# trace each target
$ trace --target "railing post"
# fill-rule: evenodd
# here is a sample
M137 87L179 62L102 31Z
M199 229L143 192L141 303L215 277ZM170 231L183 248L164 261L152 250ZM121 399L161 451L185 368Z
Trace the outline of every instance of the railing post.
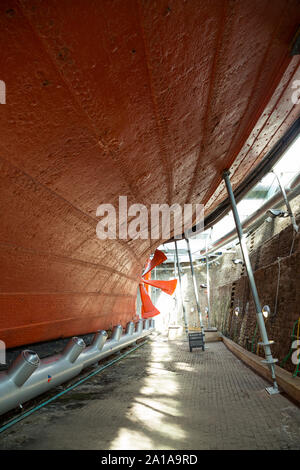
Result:
M188 335L188 328L186 312L184 304L183 294L181 278L180 264L179 259L177 246L177 242L175 240L175 250L177 266L179 283L180 292L181 302L184 319L185 329L186 335Z
M198 291L196 280L196 277L194 272L193 263L190 246L189 241L186 237L186 240L188 252L190 263L191 272L194 290L194 293L196 301L197 309L199 317L200 324L202 335L203 333L203 339L205 334L204 332L204 328L201 310L200 307Z
M230 171L224 171L223 176L229 197L237 231L241 249L243 256L250 286L256 309L256 315L259 328L265 353L266 360L264 361L269 367L273 382L273 387L268 387L267 389L268 393L272 394L279 393L278 386L276 381L275 364L278 360L273 358L270 347L270 343L268 337L262 312L262 309L257 290L249 255L240 220L230 180Z

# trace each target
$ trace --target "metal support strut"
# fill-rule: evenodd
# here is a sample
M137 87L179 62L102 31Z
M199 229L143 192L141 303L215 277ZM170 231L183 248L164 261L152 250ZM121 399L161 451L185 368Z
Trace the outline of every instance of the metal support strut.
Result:
M186 335L188 335L188 328L186 312L184 304L183 295L182 285L181 278L181 270L179 260L177 245L177 243L175 240L175 250L176 258L178 273L179 282L180 294L182 308L184 320L185 328Z
M192 258L189 240L186 238L187 247L188 251L189 258L191 271L193 283L194 291L199 318L201 330L203 336L203 340L205 338L204 327L203 323L201 310L200 307L199 298L197 286L196 279L194 271Z
M206 272L207 290L207 312L208 326L209 330L211 328L210 315L210 281L209 268L208 255L206 255ZM206 237L206 246L205 250L207 253L208 249L208 237ZM211 239L211 228L209 238Z
M251 265L248 251L242 228L230 180L230 171L224 171L223 176L229 197L237 231L241 249L243 256L246 269L256 309L256 316L262 340L261 344L264 348L266 360L262 361L267 364L270 370L273 382L273 387L266 388L269 394L274 394L279 393L275 372L275 363L279 361L273 358L270 347L271 342L269 341L265 325L261 306Z
M283 185L280 177L277 173L275 170L272 171L276 178L281 192L287 208L288 213L290 217L293 228L296 233L298 233L299 229L298 225L297 225L295 217L291 208L291 206L286 193L284 185Z

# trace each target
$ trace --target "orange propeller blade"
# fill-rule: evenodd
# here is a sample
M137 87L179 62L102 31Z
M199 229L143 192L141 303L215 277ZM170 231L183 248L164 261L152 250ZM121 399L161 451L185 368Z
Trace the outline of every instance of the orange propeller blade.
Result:
M161 264L167 259L167 256L161 251L157 249L156 250L152 259L153 260L148 260L147 264L144 271L142 275L143 276L152 270L152 269Z
M153 312L147 313L142 313L142 318L144 319L151 318L161 313L157 310L154 314Z
M144 281L146 281L147 279L147 281L151 279L151 270L150 272L146 273L142 279ZM149 294L150 288L150 286L148 285L144 285L145 288L147 293Z
M176 288L177 284L177 279L170 280L164 281L166 280L149 280L143 279L143 281L144 283L149 285L160 289L164 292L169 295L172 295L174 292Z
M151 300L149 295L147 293L145 287L141 284L139 284L140 293L141 297L142 305L142 314L143 318L146 318L154 316L160 314L160 313L153 304Z

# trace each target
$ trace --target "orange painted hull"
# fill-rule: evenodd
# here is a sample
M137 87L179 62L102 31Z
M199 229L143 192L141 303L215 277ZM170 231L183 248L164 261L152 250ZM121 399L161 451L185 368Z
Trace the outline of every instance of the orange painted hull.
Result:
M117 205L119 195L128 195L128 203L205 203L207 212L211 211L225 198L224 187L220 183L222 170L232 166L234 187L261 160L300 114L291 99L293 81L299 78L299 56L290 57L290 46L300 20L298 1L266 0L237 1L181 0L164 1L120 0L70 0L24 1L2 0L0 6L0 79L6 82L6 105L0 105L0 337L9 347L90 332L135 318L137 288L145 261L162 240L100 241L96 236L96 209L102 202Z

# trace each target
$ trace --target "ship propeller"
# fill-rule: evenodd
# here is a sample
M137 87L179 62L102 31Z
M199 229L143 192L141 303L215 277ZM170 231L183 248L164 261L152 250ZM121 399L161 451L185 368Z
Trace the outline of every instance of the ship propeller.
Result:
M139 287L142 305L142 318L146 319L160 314L160 312L153 304L149 295L149 286L151 286L160 289L169 295L173 294L176 288L177 284L177 279L167 280L151 280L151 271L157 266L163 263L167 258L165 254L161 250L156 249L153 258L148 260L145 267Z

